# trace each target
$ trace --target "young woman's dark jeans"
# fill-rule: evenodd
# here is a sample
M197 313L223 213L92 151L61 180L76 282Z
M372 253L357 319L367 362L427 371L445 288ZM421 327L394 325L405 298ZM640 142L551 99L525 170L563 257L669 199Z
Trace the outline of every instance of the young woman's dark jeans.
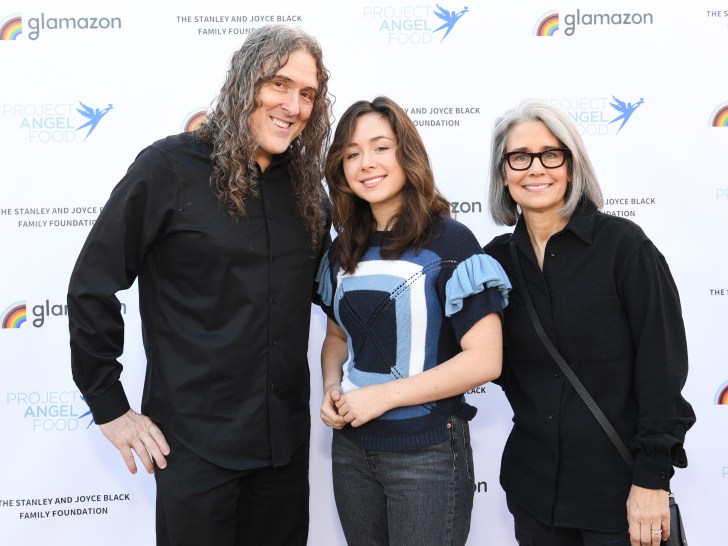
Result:
M418 450L393 452L362 449L335 430L332 446L333 479L336 504L348 546L463 546L469 533L474 493L473 461L470 443L468 423L452 416L449 422L449 438L443 442Z

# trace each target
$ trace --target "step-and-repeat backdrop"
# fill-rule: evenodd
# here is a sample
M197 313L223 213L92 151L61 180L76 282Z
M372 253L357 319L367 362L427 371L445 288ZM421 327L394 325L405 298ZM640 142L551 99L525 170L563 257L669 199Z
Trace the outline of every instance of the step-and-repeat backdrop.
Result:
M0 545L154 544L154 477L129 474L115 449L101 435L71 378L65 298L69 275L80 248L110 192L140 149L162 136L194 128L217 93L232 53L251 30L263 24L282 22L300 26L318 37L323 47L338 115L355 100L387 94L405 107L427 143L440 189L452 201L453 213L485 243L506 229L493 225L487 213L486 192L490 131L495 117L527 96L546 99L568 111L584 136L605 193L606 212L638 222L666 255L681 292L690 350L690 375L684 392L699 416L686 441L690 467L677 473L674 482L692 545L724 544L728 529L725 511L728 492L728 369L726 358L728 183L728 71L728 0L706 2L533 0L517 2L386 0L247 1L99 2L64 0L3 0L0 10L0 257L0 436ZM487 385L467 394L479 411L472 425L477 487L470 544L513 545L512 524L498 480L500 455L513 416L499 387ZM318 420L321 391L318 355L325 325L324 316L314 308L309 355L312 371L311 545L344 545L332 497L329 447L331 431ZM136 289L120 294L127 328L122 381L138 410L144 370Z

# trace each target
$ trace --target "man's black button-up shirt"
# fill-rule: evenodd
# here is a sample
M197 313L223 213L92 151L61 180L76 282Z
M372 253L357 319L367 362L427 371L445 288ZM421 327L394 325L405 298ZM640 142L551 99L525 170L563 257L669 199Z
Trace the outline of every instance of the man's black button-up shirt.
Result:
M138 277L140 310L147 366L141 411L205 459L227 468L244 469L287 463L293 451L308 438L310 423L307 349L314 278L320 256L328 243L328 230L321 249L314 253L295 204L286 155L276 156L260 178L258 195L246 199L246 215L236 220L225 213L210 187L210 148L185 134L166 138L142 151L111 195L81 251L70 282L68 301L73 375L98 424L108 422L128 411L129 405L119 379L122 368L117 359L123 351L124 325L115 292L129 288Z

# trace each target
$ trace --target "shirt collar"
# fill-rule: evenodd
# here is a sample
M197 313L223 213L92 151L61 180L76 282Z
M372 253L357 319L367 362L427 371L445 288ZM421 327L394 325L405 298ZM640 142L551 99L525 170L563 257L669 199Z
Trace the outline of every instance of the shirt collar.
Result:
M583 198L579 203L564 229L571 232L587 244L591 244L593 237L593 231L595 223L599 213L595 205L589 201ZM514 231L514 237L520 247L523 241L523 248L530 247L530 242L525 223L520 215Z
M593 237L593 231L596 220L599 213L595 205L590 201L582 199L571 217L565 229L571 232L582 240L585 244L591 244Z
M290 154L288 150L280 154L273 155L269 164L264 173L261 169L260 166L256 161L254 166L259 176L264 175L269 175L271 171L275 171L279 166L284 165L287 167L287 165L290 161Z

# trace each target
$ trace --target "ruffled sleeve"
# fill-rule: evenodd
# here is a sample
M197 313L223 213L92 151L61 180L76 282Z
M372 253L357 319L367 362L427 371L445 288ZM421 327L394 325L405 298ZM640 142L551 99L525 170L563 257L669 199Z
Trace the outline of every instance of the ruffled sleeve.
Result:
M333 299L333 290L329 257L329 252L327 251L321 260L316 277L316 282L318 283L317 290L318 293L321 298L323 304L328 307L331 307Z
M477 254L463 261L456 267L446 285L445 316L450 317L462 309L464 299L474 294L481 292L486 288L494 288L498 290L504 309L508 303L508 294L511 289L511 285L504 270L496 260L484 254Z

